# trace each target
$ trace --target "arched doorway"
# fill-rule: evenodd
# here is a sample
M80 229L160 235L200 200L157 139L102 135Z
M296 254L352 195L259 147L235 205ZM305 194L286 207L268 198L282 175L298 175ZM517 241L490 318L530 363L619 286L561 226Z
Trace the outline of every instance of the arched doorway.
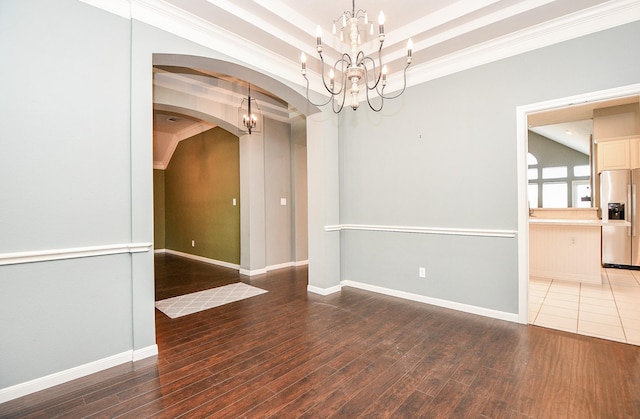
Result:
M240 207L238 221L229 216L230 222L239 221L240 260L233 257L216 258L216 253L198 249L198 241L190 236L181 237L181 253L188 255L192 253L204 260L239 269L241 273L250 275L263 273L271 269L307 263L307 186L306 118L292 103L309 108L308 103L297 92L265 75L232 63L204 57L170 54L153 54L154 82L154 112L169 120L176 119L188 126L177 128L170 139L163 138L156 129L154 133L154 169L166 170L173 153L183 140L192 141L193 137L216 127L237 137L239 146L238 161L240 184L238 193L224 198L226 204ZM262 108L263 130L249 134L238 129L238 107L247 94L249 83L254 97ZM160 143L165 150L158 154ZM289 99L280 98L279 94L286 95Z

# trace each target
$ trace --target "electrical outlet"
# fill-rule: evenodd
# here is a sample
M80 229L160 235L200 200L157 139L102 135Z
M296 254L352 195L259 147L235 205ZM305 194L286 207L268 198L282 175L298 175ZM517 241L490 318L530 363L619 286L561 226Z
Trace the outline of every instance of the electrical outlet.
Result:
M192 240L191 242L191 246L194 247L195 247L195 240Z
M426 271L425 267L419 267L419 277L424 278L426 278Z

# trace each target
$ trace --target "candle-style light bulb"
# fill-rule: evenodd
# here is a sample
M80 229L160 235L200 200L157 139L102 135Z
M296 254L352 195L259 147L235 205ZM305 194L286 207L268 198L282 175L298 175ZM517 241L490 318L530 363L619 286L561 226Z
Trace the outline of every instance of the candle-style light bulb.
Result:
M317 50L319 53L322 52L322 40L321 42L322 31L321 27L318 25L316 29Z
M379 26L379 40L381 43L383 42L385 37L384 30L385 17L383 12L381 10L378 18Z
M302 68L301 70L303 75L307 74L306 73L306 56L304 52L302 52L300 58Z
M412 38L409 38L407 44L407 64L410 64L412 60L412 57L413 43L411 39Z
M385 86L386 86L387 75L388 71L387 65L384 65L382 68L382 85Z
M358 109L359 105L358 94L359 93L351 91L351 107L354 111Z
M331 68L329 72L330 86L331 90L333 90L334 86L334 82L335 74L333 68Z

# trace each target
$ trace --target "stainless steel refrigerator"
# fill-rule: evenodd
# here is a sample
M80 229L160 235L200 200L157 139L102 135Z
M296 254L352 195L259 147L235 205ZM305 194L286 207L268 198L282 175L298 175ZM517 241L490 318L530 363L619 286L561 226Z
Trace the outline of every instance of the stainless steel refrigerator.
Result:
M640 211L638 200L638 192L637 184L640 184L640 169L632 170L613 170L601 172L600 177L601 194L600 199L601 212L603 221L613 221L613 223L604 223L602 229L602 264L609 265L640 266L640 232L637 226L637 212ZM622 220L629 222L630 226L621 223L615 223Z

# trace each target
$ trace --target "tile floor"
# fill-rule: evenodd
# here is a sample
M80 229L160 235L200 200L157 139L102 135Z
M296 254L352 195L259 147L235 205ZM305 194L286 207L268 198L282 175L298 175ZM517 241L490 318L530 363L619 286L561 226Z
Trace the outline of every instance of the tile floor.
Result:
M640 346L640 271L609 268L602 268L602 285L595 285L531 277L529 283L529 323L536 325Z

